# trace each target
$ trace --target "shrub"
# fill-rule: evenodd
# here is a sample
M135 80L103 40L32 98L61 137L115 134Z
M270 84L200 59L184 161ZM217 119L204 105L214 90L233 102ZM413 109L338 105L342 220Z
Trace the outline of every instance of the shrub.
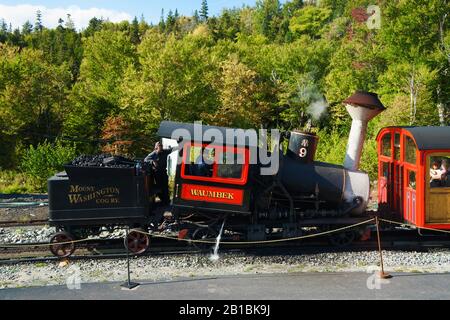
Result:
M38 145L37 147L31 146L26 150L21 162L21 168L28 176L32 178L32 183L36 186L39 191L46 191L47 187L46 180L57 172L63 170L63 164L71 161L76 155L76 149L74 144L70 145L63 144L59 139L54 143L50 143L47 141Z
M322 131L318 131L319 141L317 152L315 157L317 161L320 161L342 165L344 161L348 139L348 135L342 134L335 131L328 133ZM372 182L377 179L378 166L377 149L377 144L374 136L368 134L364 143L360 166L360 170L367 171Z
M30 184L30 178L26 175L22 173L15 171L6 170L4 171L0 171L0 193L12 194L25 193L31 193L36 191L36 188Z

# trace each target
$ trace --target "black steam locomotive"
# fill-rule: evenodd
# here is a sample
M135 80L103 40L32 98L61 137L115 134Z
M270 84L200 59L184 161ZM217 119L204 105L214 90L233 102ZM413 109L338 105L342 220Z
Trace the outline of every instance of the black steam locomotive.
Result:
M149 236L139 231L152 232L163 232L167 229L178 232L179 236L195 239L211 239L216 237L221 226L225 222L222 239L248 241L294 237L309 232L320 232L334 226L353 224L367 219L366 209L369 201L369 179L366 173L358 170L359 163L367 122L385 109L376 95L371 93L358 92L345 101L348 110L353 118L353 122L344 166L313 161L318 139L313 133L294 132L288 133L289 145L288 150L274 149L268 156L276 155L277 170L268 175L261 174L262 170L269 169L260 156L260 146L251 139L240 139L236 137L220 143L197 132L194 124L189 124L166 121L161 123L158 133L161 138L173 138L176 130L182 129L192 138L180 140L182 146L176 153L178 161L174 181L171 206L162 206L156 201L159 187L154 182L152 171L141 162L121 167L86 167L66 165L64 172L55 175L48 180L49 200L49 222L59 230L52 238L51 251L58 256L69 256L76 247L71 241L99 233L103 230L126 226L131 228L125 243L132 252L137 254L145 251L149 245ZM363 233L364 229L353 229L330 237L333 244L342 245L350 242ZM226 136L230 128L203 126L203 130L213 130ZM208 154L210 158L207 164L198 161L200 154Z

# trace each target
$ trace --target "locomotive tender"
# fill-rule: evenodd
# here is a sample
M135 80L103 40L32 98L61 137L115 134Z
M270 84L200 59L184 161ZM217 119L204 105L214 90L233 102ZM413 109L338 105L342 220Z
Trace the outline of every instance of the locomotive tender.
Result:
M122 226L132 227L124 244L135 254L144 252L149 247L149 236L139 231L163 232L167 229L178 232L179 237L188 237L194 239L211 239L217 237L221 224L225 224L222 239L255 241L299 236L308 232L318 232L367 220L369 214L366 210L369 201L370 183L368 174L358 169L368 122L385 109L375 93L357 92L343 102L353 120L344 165L337 165L314 161L314 154L318 140L314 134L294 131L289 134L289 146L285 153L278 152L278 170L270 175L261 175L261 170L265 165L258 159L255 164L249 160L259 146L249 139L238 139L217 143L195 133L195 125L168 121L161 122L158 134L161 138L172 138L175 130L183 129L190 134L191 139L182 141L182 147L176 152L181 161L177 164L171 206L163 207L155 201L158 190L150 170L140 166L124 168L80 167L65 165L66 172L57 174L48 180L49 198L49 222L59 230L51 239L51 251L58 256L67 256L74 252L75 244L67 242L98 233L105 228L111 229ZM429 179L424 168L419 174L419 166L426 167L430 160L428 151L422 156L423 147L418 137L413 141L418 165L407 164L404 153L413 146L400 144L397 151L397 133L401 135L398 139L414 138L416 128L402 129L386 128L380 131L378 139L380 156L379 203L400 220L423 226L438 220L421 220L420 215L425 216L424 204L439 198L446 203L438 224L432 226L450 230L450 188L425 192L425 182ZM347 244L364 233L365 226L330 235L330 241L337 246ZM450 127L443 127L434 132L446 141L439 146L437 155L450 157ZM412 191L407 179L410 171L417 172L417 190ZM206 152L210 154L209 165L198 164L198 156ZM203 130L213 129L224 134L230 128L203 126ZM419 201L418 191L428 194ZM437 216L428 212L429 217Z

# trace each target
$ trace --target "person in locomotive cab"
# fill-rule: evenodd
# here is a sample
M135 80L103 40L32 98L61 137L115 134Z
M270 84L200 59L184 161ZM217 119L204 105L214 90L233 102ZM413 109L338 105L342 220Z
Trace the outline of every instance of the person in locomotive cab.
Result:
M202 148L201 151L200 155L196 159L194 168L193 172L195 176L210 177L212 176L212 164L214 161L215 152L214 149L209 149L211 150L206 149L206 153L204 148ZM204 158L205 152L206 154L206 158Z
M154 174L156 184L161 190L160 196L161 204L166 205L170 203L168 185L167 162L167 158L171 153L180 147L170 147L167 149L163 149L162 143L158 141L155 145L154 151L149 154L143 161L147 163L150 163Z

